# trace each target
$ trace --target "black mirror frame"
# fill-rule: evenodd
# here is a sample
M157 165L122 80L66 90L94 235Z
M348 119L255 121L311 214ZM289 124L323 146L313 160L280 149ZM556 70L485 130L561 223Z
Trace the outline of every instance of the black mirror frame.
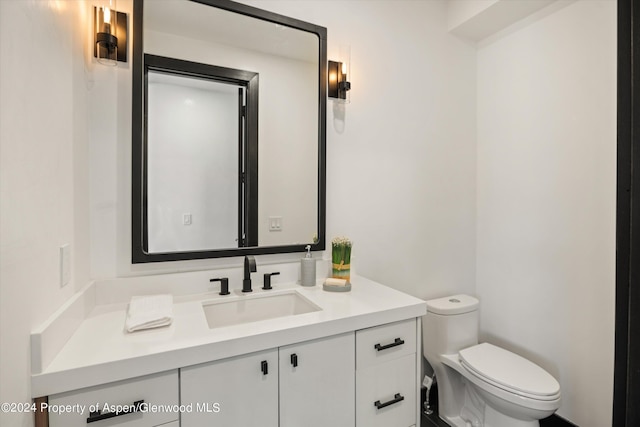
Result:
M146 187L146 144L144 122L144 96L145 84L144 79L143 0L134 0L133 8L132 103L132 224L131 235L132 247L131 260L133 264L144 263L204 259L237 256L304 252L306 244L256 247L230 248L214 250L156 253L145 252L144 237L144 217L147 201L144 191ZM190 0L195 2L282 25L315 34L319 40L318 130L318 207L317 216L318 220L317 241L311 245L311 250L317 251L325 250L326 230L326 108L327 86L327 32L326 28L229 0Z

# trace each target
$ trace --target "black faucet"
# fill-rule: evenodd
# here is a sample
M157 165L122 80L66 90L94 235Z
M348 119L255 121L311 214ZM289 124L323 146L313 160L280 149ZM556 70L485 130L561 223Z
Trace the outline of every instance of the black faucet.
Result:
M245 256L244 261L244 276L243 281L242 292L252 292L251 279L251 273L256 271L256 264L254 256Z

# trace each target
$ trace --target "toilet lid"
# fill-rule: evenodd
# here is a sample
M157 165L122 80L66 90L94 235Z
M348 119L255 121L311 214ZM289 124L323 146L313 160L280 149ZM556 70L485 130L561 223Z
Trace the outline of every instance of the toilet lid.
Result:
M463 366L479 376L494 382L504 388L535 396L552 396L559 393L560 387L556 379L539 366L520 356L488 343L483 343L459 351L460 360Z

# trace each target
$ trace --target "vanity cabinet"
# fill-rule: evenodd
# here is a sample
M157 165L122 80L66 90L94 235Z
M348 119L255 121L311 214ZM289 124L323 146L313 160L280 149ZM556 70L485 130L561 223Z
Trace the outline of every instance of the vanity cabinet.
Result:
M280 427L350 427L355 425L355 409L353 403L355 391L355 338L353 332L300 343L181 369L180 381L181 405L193 409L182 414L181 427L200 427L206 425ZM207 404L213 409L209 411L202 410Z
M178 371L174 370L143 377L73 391L50 396L48 400L49 407L64 407L69 409L65 412L49 411L49 427L84 427L88 426L131 427L179 426L179 421ZM137 404L138 411L118 414L117 409L124 406L133 407ZM96 413L94 409L99 409L101 413Z
M287 346L279 348L280 386L280 427L353 427L355 423L355 409L353 404L355 392L355 341L354 332Z
M356 423L357 427L409 427L417 424L417 326L416 319L408 320L356 331Z
M407 320L317 339L183 368L176 370L50 396L49 405L100 405L132 405L138 402L170 408L166 410L143 410L110 418L110 411L102 410L101 414L74 412L61 414L50 411L48 424L52 427L84 427L93 419L96 426L141 427L201 427L206 425L278 427L408 427L417 425L418 409L417 348L417 319Z
M191 409L182 413L181 427L200 427L205 425L278 427L278 349L271 349L264 351L180 369L180 382L181 404Z

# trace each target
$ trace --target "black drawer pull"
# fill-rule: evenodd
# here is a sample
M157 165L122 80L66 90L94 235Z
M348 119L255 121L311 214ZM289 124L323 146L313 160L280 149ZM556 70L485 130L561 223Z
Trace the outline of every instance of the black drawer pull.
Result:
M399 393L396 393L393 400L387 401L389 402L382 403L378 400L379 401L374 402L374 404L378 410L397 403L402 401L406 398Z
M144 400L139 400L130 405L124 406L122 411L110 412L102 414L100 410L93 412L91 412L89 417L87 418L86 423L91 423L124 415L141 411L141 407L144 403Z
M405 341L399 338L395 338L394 342L390 344L384 345L379 344L381 343L375 344L374 348L378 351L380 351L388 349L397 346L402 345L406 342Z
M297 354L293 353L290 357L291 363L293 367L297 367L298 365L298 358Z
M268 374L268 362L266 360L261 362L261 370L264 376Z

